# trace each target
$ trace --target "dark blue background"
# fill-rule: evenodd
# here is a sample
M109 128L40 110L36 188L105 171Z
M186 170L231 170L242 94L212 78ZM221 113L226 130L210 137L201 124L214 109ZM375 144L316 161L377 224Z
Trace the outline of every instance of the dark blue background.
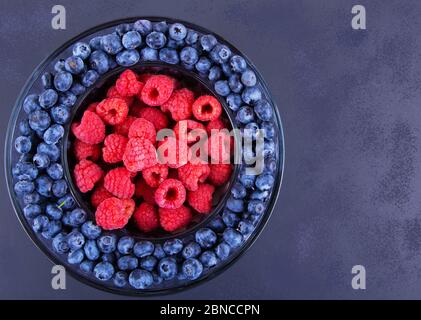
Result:
M245 1L223 0L193 1L68 1L18 1L0 2L0 90L1 96L0 129L4 138L9 116L18 93L36 65L61 44L86 29L107 21L134 15L161 15L188 20L210 29L223 36L248 55L264 76L279 106L284 126L286 141L286 169L279 201L268 225L256 243L234 266L217 278L196 288L168 297L176 299L323 298L421 298L421 196L420 144L421 52L421 3L417 1L305 1L251 0ZM51 263L31 242L18 223L8 198L2 170L0 200L0 298L120 298L91 288L69 278L66 291L51 290ZM354 4L365 4L367 11L367 31L351 30L351 9ZM62 3L67 9L67 31L51 30L51 6ZM351 267L358 263L367 268L367 291L354 291L351 286Z

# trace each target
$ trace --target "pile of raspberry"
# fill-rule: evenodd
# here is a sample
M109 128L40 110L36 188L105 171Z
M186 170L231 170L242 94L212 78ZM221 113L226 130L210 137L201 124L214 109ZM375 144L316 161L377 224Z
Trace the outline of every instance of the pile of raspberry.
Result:
M228 129L227 121L222 115L222 107L216 98L210 95L198 95L188 88L184 87L179 80L163 74L137 74L128 68L119 76L114 85L109 88L105 98L88 106L79 121L72 124L71 128L74 135L73 154L76 161L73 172L74 181L81 193L89 193L91 203L95 210L96 223L106 230L122 229L129 223L145 234L161 229L167 232L173 232L181 230L212 210L215 190L229 181L233 169L227 149L232 150L232 139L222 129ZM193 146L202 133L206 135L205 154L200 156L203 161L193 160L192 154ZM156 134L163 129L172 129L175 134L158 141ZM168 148L160 148L165 143Z

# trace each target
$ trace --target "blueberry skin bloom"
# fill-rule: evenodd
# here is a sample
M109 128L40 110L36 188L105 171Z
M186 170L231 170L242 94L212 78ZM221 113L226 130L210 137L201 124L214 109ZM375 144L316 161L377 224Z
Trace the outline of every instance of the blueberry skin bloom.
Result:
M126 67L132 66L136 64L140 59L140 55L138 51L133 49L134 50L125 50L117 54L116 58L116 62L120 65Z
M152 30L152 23L148 20L137 20L133 25L133 29L137 31L142 35L145 36L151 32Z
M248 106L244 106L240 108L237 113L236 120L243 124L247 124L253 121L254 119L254 112L252 108Z
M19 153L24 154L29 153L32 147L32 145L31 141L28 137L24 136L20 136L16 138L14 146L15 146L15 150Z
M230 247L227 243L223 242L222 242L215 248L215 252L219 259L223 260L227 259L230 253Z
M85 243L85 239L83 235L83 234L78 231L75 230L68 234L67 239L68 244L71 251L74 251L79 249L82 248Z
M170 26L169 31L170 38L171 38L177 41L183 40L186 36L187 34L187 30L185 26L183 24L179 23L175 23Z
M24 100L23 105L24 112L28 114L35 110L40 109L39 99L38 95L34 94L30 94L32 95L28 95ZM57 96L56 98L58 98Z
M39 105L44 108L47 109L48 109L54 105L58 100L58 95L56 91L52 89L46 89L39 97ZM37 108L34 108L34 110L37 110ZM25 103L24 106L25 108Z
M200 259L201 263L206 267L211 267L216 265L218 261L216 255L213 251L204 251L200 257Z
M91 49L89 45L85 43L81 42L79 42L75 44L73 48L73 55L76 57L78 57L84 60L88 58L91 53Z
M140 57L142 61L151 61L158 60L158 51L155 49L150 48L148 47L144 47L140 52Z
M94 274L96 278L102 281L106 281L111 279L114 273L114 268L112 264L108 262L99 262L94 268Z
M97 241L98 246L101 252L105 253L109 253L113 252L116 248L116 239L115 235L110 234L108 235L104 235L98 238Z
M115 34L110 34L103 36L101 39L101 46L104 51L109 54L114 55L123 50L123 47L119 36Z
M165 258L161 259L158 265L158 270L159 274L163 279L168 280L172 279L176 276L177 272L177 264L174 258Z
M266 99L262 99L255 104L254 110L258 118L263 121L268 121L272 119L273 115L273 111L271 106L267 100Z
M100 257L100 253L96 243L94 240L87 240L84 246L84 251L85 255L88 259L93 261L98 259Z
M50 113L51 115L51 117L55 123L59 124L63 124L67 123L70 118L70 113L69 108L60 105L56 107L54 107L52 108Z
M93 223L92 221L88 221L84 223L81 228L81 231L85 237L91 240L95 240L96 239L101 235L101 228Z
M240 246L243 240L243 237L241 233L231 228L227 228L224 232L223 234L223 238L226 243L232 248L236 248Z
M89 59L89 63L91 68L95 70L100 74L104 74L108 71L110 67L108 57L106 53L100 50L97 50L92 53Z
M179 239L171 239L164 242L163 248L166 254L170 255L174 255L180 252L183 248L183 244L181 240Z
M55 124L53 125L45 131L43 137L45 142L50 145L53 144L55 144L63 137L64 133L64 127L58 124Z
M137 269L135 269L130 273L129 277L129 281L130 285L136 289L145 289L149 287L153 284L153 278L152 274L148 271Z
M58 234L53 238L52 245L54 251L60 254L63 254L69 251L69 247L67 242L67 238L66 234L62 232Z
M229 81L224 80L220 80L215 83L214 88L217 94L218 94L225 97L229 95L230 93L230 88L228 82Z
M199 57L198 53L196 49L192 47L186 47L182 49L180 53L180 57L181 61L189 65L193 65L197 63L195 62L198 62Z
M95 82L99 79L99 75L97 71L93 70L89 70L84 74L83 75L81 81L82 85L86 87L89 87L95 84Z
M124 236L119 239L117 246L118 251L122 254L128 254L132 251L135 242L133 238L128 236Z
M195 280L200 277L203 271L203 266L199 260L192 258L185 260L182 266L182 271L184 276L189 280Z
M138 260L136 257L129 255L125 255L127 256L123 256L118 259L117 264L119 269L124 271L129 270L133 270L137 268L138 264Z
M47 129L50 125L51 121L49 114L45 111L41 110L36 110L29 114L29 124L31 128L32 129L36 131L43 131Z
M79 57L73 56L71 56L65 60L65 67L66 71L70 72L70 73L75 75L79 74L84 70L85 66L83 60Z
M159 49L163 48L166 42L166 36L161 32L157 32L155 31L151 33L146 37L146 43L150 48L155 49Z
M135 255L136 256L140 258L145 257L152 254L154 250L154 245L152 242L148 241L139 241L141 242L137 242L134 246L133 251Z
M159 59L164 62L170 64L178 64L179 62L179 57L176 49L164 48L160 50L159 55Z
M196 242L193 241L191 242L185 246L182 252L182 254L185 259L194 258L201 254L201 246Z
M135 49L140 46L141 46L142 42L142 38L139 32L135 31L130 31L123 35L122 39L122 43L125 48L130 50L131 49Z
M73 79L72 74L68 72L60 72L56 74L54 78L54 85L57 90L61 92L64 92L70 89L71 85L72 87Z
M248 69L241 74L241 81L244 85L248 87L252 87L256 85L257 81L257 79L255 74L252 70Z
M197 243L203 248L210 248L216 243L217 237L215 233L215 232L208 228L201 228L196 232L195 237Z
M127 273L123 271L118 271L114 276L113 281L114 285L121 288L122 287L126 286L126 285L128 281L128 277Z

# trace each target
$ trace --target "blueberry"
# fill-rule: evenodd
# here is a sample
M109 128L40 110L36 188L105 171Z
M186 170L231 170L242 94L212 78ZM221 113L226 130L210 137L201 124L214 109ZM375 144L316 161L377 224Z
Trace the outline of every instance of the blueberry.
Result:
M39 204L41 201L42 200L41 197L38 192L34 191L34 192L23 195L23 202L25 205L32 204Z
M122 50L123 50L123 47L119 36L115 34L110 34L103 36L101 39L101 48L107 53L113 55L115 55Z
M58 104L69 108L73 106L76 102L77 98L76 95L69 91L65 91L67 92L60 93L59 96L58 100Z
M171 239L164 242L163 249L167 255L174 255L180 252L183 248L183 242L179 239Z
M15 178L20 181L23 180L35 180L38 175L38 170L35 166L34 164L25 162L18 162L12 170L12 173Z
M42 236L47 239L50 239L56 236L62 229L62 224L61 222L56 220L53 220L48 223L48 224L44 229L42 233Z
M155 49L160 49L164 47L167 39L166 40L166 36L161 32L157 32L155 31L151 33L146 37L146 43L150 48Z
M167 21L163 21L155 23L154 22L153 29L153 30L157 32L166 33L168 30L168 26L166 22Z
M58 200L57 203L58 207L67 210L73 209L75 207L76 203L74 199L71 195L72 194L68 194Z
M16 194L21 195L27 194L33 192L35 188L34 184L32 181L28 181L24 180L23 181L19 181L14 185L14 189L16 193Z
M184 276L189 280L194 280L198 278L199 278L203 271L203 266L199 260L192 258L185 260L182 266L182 271Z
M40 143L37 148L37 153L44 153L48 155L51 161L55 162L59 160L60 156L60 149L56 146L58 145L49 145L45 143Z
M29 219L35 218L36 217L41 214L41 210L42 211L40 206L36 204L30 204L26 206L23 209L24 216Z
M166 255L161 245L162 244L155 244L155 247L153 255L155 257L158 259L161 259L165 257Z
M223 260L227 259L230 253L230 247L227 243L223 242L219 243L215 249L215 252L218 258L222 260Z
M258 101L255 106L254 108L255 114L256 112L257 117L263 121L268 121L272 119L273 115L273 111L271 106L267 100L265 99L261 99L263 100Z
M128 254L132 251L134 244L134 240L132 237L126 236L124 236L119 239L117 246L118 251L122 254Z
M254 119L254 113L252 108L248 106L244 106L240 108L237 113L236 118L240 123L245 124L252 122Z
M114 268L112 264L108 262L99 262L94 268L94 274L96 278L102 281L106 281L111 279L114 273Z
M81 271L85 273L91 273L94 267L94 262L89 260L83 260L80 264L79 266Z
M75 227L79 227L81 225L86 221L87 215L87 214L84 210L80 208L76 208L66 214L68 218L68 225Z
M156 257L152 256L146 256L148 257L141 258L140 261L140 266L141 268L149 271L153 271L153 270L157 264L158 261Z
M177 264L174 258L164 258L162 259L161 259L158 265L158 270L159 274L164 280L168 280L173 279L176 275L178 271L177 270Z
M65 61L65 67L66 71L70 72L70 73L75 75L79 74L85 69L85 65L83 61L80 57L74 56L69 56Z
M39 100L39 96L35 94L31 94L26 97L23 103L23 108L25 112L25 113L29 114L34 111L40 109Z
M262 191L271 190L275 181L273 176L270 174L263 174L259 176L258 176L256 180L255 184L258 189Z
M227 97L230 93L230 88L228 82L229 81L224 80L220 80L215 82L214 88L217 94L218 94L225 97L226 95Z
M247 190L246 189L243 185L239 183L235 183L231 189L231 193L233 197L233 198L238 199L243 199L245 198L247 194Z
M90 49L97 50L101 49L101 40L102 36L98 36L93 38L89 41L89 46L92 48Z
M158 60L158 52L156 49L148 48L150 47L146 47L142 49L140 53L140 57L142 61L153 61Z
M248 221L243 221L245 220L239 222L238 229L243 236L246 236L252 233L254 229L254 227L252 223Z
M55 144L62 138L64 134L64 127L58 124L54 124L51 126L45 131L43 136L45 143L50 144Z
M248 174L247 175L247 171L245 169L241 171L240 177L240 181L243 186L248 189L250 189L254 187L254 184L256 179L256 175Z
M50 159L47 154L43 153L38 153L34 155L33 160L34 163L36 167L40 169L44 169L48 167L50 164Z
M240 81L239 76L236 74L234 74L230 76L229 79L228 84L229 82L229 86L232 92L237 93L241 92L243 86Z
M262 130L265 138L270 140L274 138L275 134L275 130L274 126L272 122L262 122L261 127Z
M39 97L39 105L43 108L47 109L53 106L58 100L58 95L56 91L52 89L48 89L44 91L43 91L41 95ZM38 110L38 108L37 108L33 111Z
M272 157L267 157L269 158L265 159L265 172L272 174L276 173L277 167L277 160Z
M204 73L208 72L212 65L209 59L208 58L201 56L195 65L196 70L200 72L200 73Z
M233 74L232 70L229 63L227 62L222 64L221 63L221 68L224 75L228 78Z
M226 205L228 209L234 212L240 213L241 212L244 210L244 201L240 199L236 199L232 197L230 197L227 201Z
M238 55L233 55L230 60L231 69L235 72L239 72L240 73L246 70L247 66L247 64L244 58Z
M264 146L263 155L265 158L268 157L274 156L276 147L274 142L270 140L265 140L264 142Z
M249 213L255 215L260 215L264 212L266 208L264 203L262 201L258 200L252 200L248 203L248 207L247 208Z
M76 57L78 57L84 60L88 58L91 53L91 49L89 45L89 44L82 42L77 42L73 47L73 55Z
M113 280L114 285L120 288L121 288L127 285L128 280L128 276L126 272L122 271L119 271L114 275Z
M71 73L63 71L58 73L54 76L54 86L58 91L63 92L64 92L70 89L71 86L73 81L73 77Z
M225 229L225 225L221 217L219 216L216 217L210 221L209 226L210 228L216 232L221 232Z
M58 180L62 178L63 176L63 167L58 163L52 163L47 169L47 174L54 180Z
M148 20L137 20L133 25L133 29L139 32L142 36L146 36L148 34L152 31L152 23Z
M140 59L140 55L138 51L134 49L130 50L125 50L117 54L116 59L117 64L121 65L122 66L127 67L135 65Z
M228 61L231 55L231 51L226 45L218 44L211 50L210 55L211 59L215 62L221 64L222 64Z
M204 266L209 268L214 266L216 265L218 261L215 253L211 251L206 251L202 253L199 259Z
M245 70L241 75L241 81L244 85L248 87L252 87L256 85L257 81L255 73L252 70L248 69L249 70Z
M213 35L209 34L207 35L202 35L200 38L200 43L204 51L206 51L210 52L215 46L217 44L217 40Z
M260 191L256 190L250 195L250 199L253 200L260 200L264 201L269 196L269 192L267 191Z
M203 248L209 248L213 246L216 242L217 238L215 232L208 228L201 228L196 232L195 237L196 242Z
M185 259L194 258L201 254L201 246L196 242L192 241L185 246L182 252L182 255ZM208 230L210 230L209 228Z
M133 270L137 268L138 264L138 260L136 257L129 255L128 255L120 257L117 261L117 264L119 269L124 271L129 270Z
M105 235L101 236L97 239L97 243L99 248L101 252L105 253L109 253L113 252L116 248L116 236L112 234L107 234L109 235Z
M63 213L62 209L53 204L47 204L46 209L46 213L48 217L54 220L59 220L62 218L63 214Z
M139 241L134 245L133 249L134 255L141 258L152 254L154 250L154 245L152 242L148 241Z
M53 249L56 253L63 254L69 251L69 247L67 241L67 236L66 234L62 232L63 233L59 233L55 236L54 237L52 241L52 245Z
M192 47L186 47L182 49L180 53L180 60L185 63L189 65L193 65L197 63L199 58L199 57L198 53L196 49Z
M17 152L23 154L30 152L32 145L30 138L29 138L25 136L20 136L16 138L15 143L14 145Z
M60 179L53 182L52 188L52 192L54 196L58 198L62 197L67 194L68 188L67 183L64 179Z
M60 59L55 63L54 68L54 69L56 72L60 72L65 71L65 61L64 59Z
M96 71L100 74L104 74L108 71L110 67L108 58L107 54L104 51L98 50L92 53L89 59L89 63L91 68Z
M226 101L230 109L235 112L236 111L239 109L242 103L242 100L240 95L239 94L231 93L231 94L227 96Z
M240 219L237 214L227 209L225 209L222 214L222 218L224 223L227 227L236 227Z
M223 238L226 243L232 248L236 248L240 246L243 240L243 237L241 233L231 228L227 228L224 232L223 234Z
M31 135L32 131L31 127L30 127L28 119L23 119L25 120L20 121L18 126L19 130L19 131L22 135L27 136Z
M88 239L93 240L97 239L100 236L101 232L101 228L93 223L92 221L86 221L81 227L81 231L84 236Z
M260 89L255 86L251 87L248 87L243 90L242 94L242 98L245 103L248 104L254 105L255 104L262 98L262 94L260 90Z
M104 262L108 262L114 264L115 264L117 258L120 258L116 256L115 253L106 253L101 256L101 260Z
M245 125L243 132L243 137L249 141L255 141L258 136L259 130L259 126L255 122L251 122Z
M116 61L115 56L109 56L109 54L107 58L108 60L109 69L111 70L117 67L118 65Z
M82 248L85 243L85 239L83 235L83 234L76 230L75 230L68 234L67 239L68 244L71 251L74 251Z
M121 37L122 36L126 33L132 29L130 24L128 23L124 23L119 25L115 28L115 33Z
M81 84L78 82L76 82L74 81L70 90L73 94L78 96L81 95L86 92L86 88Z
M185 41L188 45L192 45L196 43L197 43L199 36L198 32L197 32L193 30L189 29L186 36Z
M35 181L35 186L38 193L43 196L47 197L51 197L52 193L52 189L53 181L50 177L46 175L41 175L43 176L39 176Z
M215 81L220 79L221 77L221 71L220 67L216 66L213 66L209 71L208 79L211 81Z
M177 50L168 48L164 48L159 51L159 59L164 62L170 64L178 64L179 62L179 58Z
M53 80L51 73L45 71L41 77L41 82L44 89L51 89L53 84Z
M130 273L129 277L129 281L130 285L136 289L145 289L149 287L153 284L153 278L152 274L148 271L137 269L135 269Z
M50 125L51 121L49 114L45 111L41 110L35 110L29 114L29 124L31 128L32 129L36 131L43 131L47 129Z
M157 274L153 272L152 274L154 281L154 283L159 285L160 284L161 284L163 280L162 277L158 276Z
M142 39L140 33L137 31L130 31L123 35L122 39L122 43L125 48L130 50L131 49L135 49L142 45Z
M86 87L90 87L94 85L99 78L99 74L97 71L93 70L88 70L87 72L82 75L81 81L82 85Z
M179 23L173 23L169 28L169 37L177 41L183 40L187 35L187 30L185 26L183 24Z

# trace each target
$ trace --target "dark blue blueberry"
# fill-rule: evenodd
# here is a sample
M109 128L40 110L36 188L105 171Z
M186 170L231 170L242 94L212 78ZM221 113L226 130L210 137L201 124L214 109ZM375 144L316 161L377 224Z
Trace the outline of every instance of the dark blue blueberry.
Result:
M15 178L20 181L23 180L34 180L38 175L38 170L35 166L34 164L25 162L18 162L12 170L12 173Z
M65 61L64 59L60 59L55 63L54 68L54 69L56 72L60 72L65 71Z
M214 231L208 228L201 228L196 232L195 237L196 242L203 248L210 248L216 243L217 237Z
M186 44L191 45L196 44L198 40L199 36L198 32L197 32L193 30L189 29L187 33L187 35L185 39Z
M152 274L148 271L137 269L135 269L130 273L129 277L129 281L130 285L136 289L145 289L149 287L153 284L153 278Z
M268 121L272 119L273 115L273 111L271 106L267 100L266 99L262 99L255 104L254 110L258 118L263 121Z
M210 55L211 59L215 62L221 64L222 64L228 61L231 56L231 51L226 45L218 44L211 50Z
M153 61L158 60L158 51L155 49L150 48L148 47L144 47L140 52L140 57L142 61Z
M31 139L25 136L20 136L15 139L15 144L14 142L15 150L19 153L24 154L29 153L32 147Z
M264 142L264 146L263 155L265 157L269 157L274 156L275 152L275 148L276 148L274 141L269 140L265 140Z
M99 74L97 71L93 70L89 70L84 74L82 76L81 81L82 85L86 87L90 87L94 85L99 78Z
M135 242L133 238L128 236L124 236L119 239L117 246L118 251L122 254L127 254L131 253Z
M24 216L28 219L32 219L41 214L41 210L42 211L40 206L36 204L30 204L26 206L23 209Z
M178 271L177 270L177 263L175 259L173 258L164 258L159 261L158 268L158 270L159 276L163 278L164 280L168 280L173 279L176 275Z
M223 242L219 243L215 249L215 252L218 258L222 260L223 260L227 259L230 253L230 247L227 243Z
M235 112L236 111L239 109L242 103L242 100L240 95L239 94L231 93L231 94L227 96L226 101L230 109Z
M170 38L171 39L168 39L166 46L167 48L176 49L180 49L184 47L185 45L185 44L184 40L177 41Z
M241 221L240 222L238 225L238 229L243 236L246 236L252 233L254 229L254 227L252 223L248 221L243 221L245 220Z
M202 35L200 38L200 43L204 51L208 51L209 52L214 48L218 41L217 40L213 35L209 34L207 35Z
M85 239L83 235L83 234L76 230L75 230L71 232L70 232L67 237L67 242L69 247L71 251L74 251L82 248L85 243Z
M74 199L71 194L68 194L58 200L57 203L58 207L59 207L65 210L70 210L74 208L76 204L75 200Z
M177 41L182 40L187 36L187 30L185 26L183 24L179 23L173 23L169 28L169 37Z
M42 236L47 239L50 239L56 236L62 229L62 224L61 222L56 220L53 220L48 223L48 224L44 229L42 233Z
M227 228L224 232L223 234L223 238L226 243L232 248L236 248L240 246L243 241L243 235L239 232L231 228Z
M52 118L54 122L60 124L64 124L68 122L70 118L70 109L64 106L60 105L52 108L50 113Z
M182 252L182 255L185 259L194 258L201 254L201 246L196 242L192 241L185 246Z
M230 76L229 79L228 84L229 82L229 86L232 92L237 93L241 92L242 88L243 90L243 86L241 83L238 75L236 74L234 74Z
M47 154L43 153L36 153L33 158L33 162L37 168L42 169L43 169L47 168L50 164L50 159Z
M203 266L199 260L192 258L185 260L182 266L182 271L184 276L189 280L194 280L198 278L199 278L203 271Z
M46 72L41 76L41 82L44 89L51 89L53 85L53 78L51 74L52 73Z
M44 91L43 91L41 95L39 97L39 105L43 108L47 109L52 107L58 100L58 95L56 91L52 89L48 89ZM34 109L37 110L39 109Z
M101 40L102 36L98 36L93 38L89 41L89 46L92 48L90 49L97 50L101 49Z
M209 71L208 79L211 81L215 81L220 79L221 77L221 72L222 74L221 68L217 66L213 66Z
M235 183L231 189L231 193L234 198L237 199L243 199L245 198L247 194L247 190L246 189L243 185L239 183Z
M39 144L37 148L37 153L43 153L47 154L52 162L56 162L59 160L60 156L60 150L57 145L49 145L43 142Z
M153 30L157 32L166 33L168 30L168 26L166 21L162 21L160 22L154 23L153 28Z
M70 91L74 94L78 96L81 95L86 92L86 88L81 84L78 82L73 82L72 87L71 86Z
M36 110L29 114L29 124L32 129L36 131L43 131L47 129L50 125L51 121L49 114L45 111L41 110Z
M52 192L54 196L58 198L62 197L67 194L68 189L67 182L63 179L59 179L61 180L54 181L52 187Z
M214 85L214 88L217 94L218 94L225 97L226 95L227 97L230 93L230 88L228 82L229 81L223 80L218 80L220 81L216 81Z
M85 65L83 61L80 57L74 56L69 56L65 61L65 67L66 71L70 72L70 73L75 75L79 74L85 69Z
M49 218L55 220L59 220L62 218L63 214L63 212L61 208L54 204L47 204L46 209L46 213Z
M125 48L129 50L138 48L142 43L142 38L139 32L135 31L128 31L122 38L122 43Z
M148 34L152 31L152 23L148 20L137 20L133 25L133 29L139 32L142 36L146 36Z
M160 49L164 47L167 39L166 40L166 36L161 32L157 32L155 31L151 33L146 37L146 43L150 48L155 49Z
M266 200L269 195L269 192L267 191L261 191L257 190L251 193L250 198L252 200L259 200L263 201Z
M101 39L101 48L107 53L113 55L115 55L122 50L123 50L123 47L119 36L115 34L107 34L109 35L104 35Z
M237 214L227 209L226 208L223 212L222 217L224 224L228 227L236 227L240 219Z
M236 199L232 197L230 197L227 201L226 205L228 209L234 212L240 213L241 212L244 210L244 201L240 199Z
M241 81L244 85L248 87L252 87L256 85L257 81L255 73L252 70L248 69L249 70L245 70L241 75Z
M183 242L179 239L171 239L164 242L163 249L167 255L174 255L180 252L183 248Z
M29 114L34 111L40 109L39 100L39 96L35 94L31 94L26 97L23 103L23 108L25 112L25 113Z
M101 260L104 262L108 262L114 264L115 264L117 258L118 260L119 256L118 258L115 253L106 253L101 256Z
M115 28L116 35L117 33L120 37L122 36L126 33L132 30L131 25L128 23L124 23L119 25Z
M53 249L56 253L63 254L69 251L69 247L67 241L67 236L65 233L61 232L62 233L59 233L55 236L54 237L52 241L52 245Z
M242 93L242 97L243 101L247 104L253 105L257 103L262 98L262 94L259 88L255 86L253 87L248 87L244 89Z
M110 253L116 250L116 236L112 234L107 234L109 235L105 235L101 236L97 239L97 243L99 248L101 252L106 253Z
M271 190L273 187L275 179L274 179L273 175L269 174L262 174L256 178L256 180L255 184L258 189L262 191L264 191Z
M152 254L154 251L154 245L152 242L148 241L140 241L136 243L133 248L133 252L135 255L136 256L140 258L145 257Z
M138 51L134 49L130 50L125 50L117 54L116 59L117 64L126 67L132 66L136 64L140 59L140 55Z
M164 62L170 64L178 64L179 62L179 58L177 50L174 49L164 48L159 51L159 59Z
M32 204L38 204L40 203L42 199L40 195L35 190L34 192L25 194L23 197L23 201L25 205Z
M93 240L97 239L101 234L101 228L93 223L92 221L86 221L81 227L81 231L84 236L88 239Z
M86 220L87 218L87 214L84 210L80 208L76 208L66 214L67 218L68 216L68 221L67 221L69 226L78 227L82 225Z
M275 130L274 126L272 122L262 122L261 125L261 129L264 130L263 133L265 138L269 140L273 139L275 135Z
M232 70L229 63L228 62L226 63L221 64L221 68L224 75L228 78L233 74Z
M89 59L89 63L91 68L96 71L100 74L104 74L108 71L110 67L109 63L108 56L104 51L98 50L92 53Z
M84 60L88 58L91 53L91 48L89 45L89 44L82 42L77 42L73 47L73 55L76 57L78 57Z
M44 133L43 137L45 142L46 143L50 145L53 144L55 144L63 137L64 133L64 127L58 124L54 124L48 128Z
M80 270L85 273L89 273L93 271L94 266L94 262L89 260L85 260L81 262L79 268L80 266Z
M209 226L210 228L216 232L221 232L225 229L225 225L221 217L219 216L216 217L210 221Z
M73 77L71 73L63 71L58 73L54 76L54 86L58 91L63 92L64 92L70 89L71 86L73 81ZM42 105L40 101L41 107Z
M108 262L99 262L94 268L94 274L97 279L102 281L106 281L109 280L113 277L114 273L114 268L112 264Z
M180 53L180 57L181 61L189 65L193 65L197 63L199 58L199 57L198 53L196 49L192 47L184 47Z
M247 208L249 213L255 215L260 215L265 212L266 207L264 203L262 201L258 200L251 200L248 204L248 208Z
M117 264L119 269L124 271L129 270L133 270L137 268L138 264L138 260L136 257L129 255L128 255L120 257L117 261Z
M18 126L19 128L19 132L23 135L27 136L31 135L32 131L31 127L30 127L28 119L23 119L25 120L20 121Z
M75 103L77 99L76 95L69 91L64 92L59 94L58 102L59 104L69 108L73 106L74 106Z
M240 108L237 113L236 118L240 123L245 124L252 122L254 119L254 112L252 108L248 106L244 106Z
M201 73L207 73L210 69L212 64L208 58L201 56L195 65L196 70L200 72Z
M156 266L158 261L156 257L152 256L148 256L140 259L140 266L141 268L149 271L153 271L155 267Z
M243 130L243 137L249 141L256 140L257 137L259 132L259 126L255 122L251 122L247 124L246 125Z
M161 259L165 257L166 255L163 249L161 244L155 244L155 247L153 255L155 257L158 259Z
M256 175L250 174L248 174L247 170L242 170L241 174L240 175L240 181L242 185L248 189L250 189L254 187L254 184L256 179Z
M154 283L158 285L162 283L163 280L162 277L158 276L154 271L152 274L154 281Z
M114 285L120 288L125 287L127 284L128 280L128 276L126 272L123 271L119 271L114 275L113 280Z
M238 55L233 55L230 60L230 63L232 71L240 73L246 70L247 66L247 64L244 58Z
M38 193L43 196L47 197L51 197L52 195L52 189L53 181L50 177L46 175L41 175L43 176L39 176L35 181L35 186Z
M217 264L218 260L215 253L212 251L206 251L202 253L199 259L204 266L209 268L214 266Z

